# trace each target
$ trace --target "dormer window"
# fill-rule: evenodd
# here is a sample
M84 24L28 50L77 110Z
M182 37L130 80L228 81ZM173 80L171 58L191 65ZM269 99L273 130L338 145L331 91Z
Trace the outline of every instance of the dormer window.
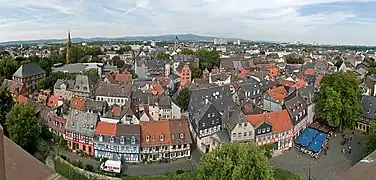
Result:
M270 132L270 128L267 128L267 132Z
M161 135L160 137L160 141L164 141L164 135Z
M102 142L103 140L103 136L101 134L99 137L99 141Z
M150 138L150 136L146 136L146 141L149 142Z
M111 136L110 141L112 144L114 142L114 138L115 137Z
M152 141L155 141L155 136L153 134L152 139Z
M183 139L184 138L184 134L182 132L180 135L180 139Z
M124 144L124 136L121 136L120 141L121 144Z

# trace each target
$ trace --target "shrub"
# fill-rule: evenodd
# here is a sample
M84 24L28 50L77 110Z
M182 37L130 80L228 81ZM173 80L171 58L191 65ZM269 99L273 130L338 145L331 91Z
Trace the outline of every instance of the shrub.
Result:
M184 170L178 169L176 172L176 174L181 174L185 172Z
M60 155L60 156L63 160L67 160L67 157L63 155Z
M86 170L92 172L93 172L93 168L94 169L92 165L88 164L86 164L85 169Z
M83 166L83 162L79 160L75 163L77 163L77 167L81 168L82 170Z

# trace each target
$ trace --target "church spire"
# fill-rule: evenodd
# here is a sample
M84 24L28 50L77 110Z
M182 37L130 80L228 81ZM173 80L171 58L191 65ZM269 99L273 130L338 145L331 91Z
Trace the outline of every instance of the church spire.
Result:
M70 31L68 31L68 35L66 45L66 64L69 64L69 47L71 46L71 42Z

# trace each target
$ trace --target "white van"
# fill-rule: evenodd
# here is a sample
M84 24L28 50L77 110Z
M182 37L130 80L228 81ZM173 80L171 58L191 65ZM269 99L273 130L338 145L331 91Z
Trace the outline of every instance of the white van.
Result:
M100 165L100 169L107 172L116 173L121 173L122 165L121 166L121 161L108 160L104 162Z

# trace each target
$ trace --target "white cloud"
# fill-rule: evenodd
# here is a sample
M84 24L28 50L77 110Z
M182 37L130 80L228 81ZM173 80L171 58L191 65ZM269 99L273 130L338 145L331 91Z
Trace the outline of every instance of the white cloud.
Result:
M0 8L9 8L22 9L26 12L33 12L33 16L22 15L2 18L0 13L0 41L20 39L51 38L64 38L68 29L72 30L72 35L85 37L92 36L106 36L110 37L130 35L150 35L174 33L194 33L218 36L228 36L254 40L301 41L313 41L327 43L349 43L376 44L371 38L357 38L357 36L370 36L376 23L376 19L362 18L356 16L362 12L357 12L351 8L351 4L343 4L342 12L334 11L328 11L302 16L300 12L301 8L314 5L336 3L371 2L376 2L376 0L251 0L152 0L109 0L105 1L95 0L12 0L0 0ZM352 31L362 32L358 35Z

